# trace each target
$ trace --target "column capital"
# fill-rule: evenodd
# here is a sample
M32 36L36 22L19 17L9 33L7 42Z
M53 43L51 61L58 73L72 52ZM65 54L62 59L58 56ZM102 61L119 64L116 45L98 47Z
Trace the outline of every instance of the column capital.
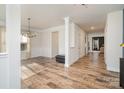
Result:
M68 20L69 22L70 17L68 16L63 18L65 19L63 20L67 21Z

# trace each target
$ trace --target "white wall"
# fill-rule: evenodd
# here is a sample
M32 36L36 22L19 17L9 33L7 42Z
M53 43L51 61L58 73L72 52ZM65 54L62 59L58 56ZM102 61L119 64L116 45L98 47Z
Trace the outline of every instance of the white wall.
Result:
M10 88L9 87L9 68L8 59L8 55L5 53L0 53L0 89Z
M43 31L43 33L37 32L38 33L37 36L31 39L31 57L44 56L49 57L50 55L49 51L50 53L49 46L50 46L49 41L50 37L48 36L50 35L48 31L44 33ZM46 47L45 48L45 46L46 46ZM45 52L44 53L44 51L45 51Z
M21 22L20 17L21 19L20 14L20 5L6 5L6 51L7 49L6 53L2 53L2 55L0 52L0 88L4 88L4 89L8 88L12 88L16 89L17 88L21 88L21 75L20 70L21 72L20 65L20 28Z
M47 57L52 57L52 32L54 32L58 31L59 35L59 54L66 54L64 53L68 51L65 50L65 44L67 41L65 39L65 29L64 25L62 25L60 26L53 27L46 29L42 30L38 32L38 36L35 38L31 39L31 47L32 57L42 56ZM80 27L73 23L69 23L70 32L69 37L70 37L69 41L70 51L70 59L69 59L70 61L68 65L71 65L72 64L79 59L79 58L84 56L85 54L85 33L86 35L85 31L83 31Z
M104 36L104 32L92 32L90 33L89 31L88 36L89 48L89 52L93 52L92 49L92 37L103 37Z
M80 48L79 46L80 50L80 57L82 57L86 55L87 55L88 52L87 51L88 47L87 49L87 40L86 36L87 38L87 33L83 30L80 28L79 29L80 33L79 34L79 39L80 43L79 41ZM85 43L85 39L86 37L86 41ZM86 50L85 51L85 49L86 49Z
M115 71L119 72L119 61L121 56L122 58L122 47L120 47L121 42L122 44L123 37L122 39L123 31L123 11L119 11L115 12L108 14L107 19L105 34L105 62L107 66L107 69L111 71Z
M65 32L64 30L65 34L65 67L69 67L70 57L70 17L66 17L64 18L65 26ZM74 31L74 30L73 29L73 31Z
M9 68L9 74L8 72L9 76L8 75L9 79L9 88L15 88L13 89L20 88L21 88L21 73L20 73L21 71L20 66L21 68L20 62L21 58L20 60L20 40L21 42L20 37L21 39L20 34L21 30L20 32L21 22L20 5L6 5L6 44L8 56L7 64L9 65L8 70ZM6 68L3 70L7 70ZM4 82L6 82L5 80Z
M64 54L65 52L64 41L65 43L64 39L65 41L64 30L64 25L60 25L62 26L57 26L42 30L38 32L38 36L36 38L32 38L31 41L31 53L32 57L42 56L47 57L52 57L52 32L54 32L58 31L59 35L59 54Z
M70 26L69 31L69 42L70 40L69 45L69 53L70 51L69 55L69 59L68 66L69 66L78 60L79 58L84 56L85 54L85 35L86 35L85 31L80 28L79 26L72 22L71 21L69 28Z

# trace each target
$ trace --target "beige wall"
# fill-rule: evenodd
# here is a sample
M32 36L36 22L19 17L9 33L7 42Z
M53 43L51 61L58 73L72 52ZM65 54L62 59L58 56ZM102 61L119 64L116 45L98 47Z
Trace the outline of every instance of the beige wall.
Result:
M52 57L54 57L59 54L59 32L58 31L56 32L52 32L52 43L51 41L52 45Z
M5 41L5 28L4 27L0 27L0 53L6 52Z

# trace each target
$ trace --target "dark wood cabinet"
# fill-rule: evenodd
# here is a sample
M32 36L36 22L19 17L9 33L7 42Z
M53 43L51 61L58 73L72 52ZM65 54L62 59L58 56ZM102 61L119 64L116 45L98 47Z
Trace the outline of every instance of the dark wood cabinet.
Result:
M124 58L120 58L120 85L123 89L124 87Z

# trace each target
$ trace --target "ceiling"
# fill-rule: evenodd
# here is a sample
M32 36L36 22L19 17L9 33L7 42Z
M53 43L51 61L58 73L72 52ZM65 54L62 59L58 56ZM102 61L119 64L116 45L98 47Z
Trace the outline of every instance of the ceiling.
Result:
M31 17L31 25L32 29L44 29L50 27L64 24L64 17L69 16L73 22L74 22L80 26L80 27L86 31L90 32L93 31L103 31L105 26L106 18L107 14L114 11L121 10L124 8L124 5L122 4L103 4L96 5L98 4L89 4L85 6L84 6L77 4L40 4L36 5L34 4L30 5L24 4L26 5L21 5L22 23L22 27L27 27L27 18L30 17ZM91 30L91 27L95 28Z

